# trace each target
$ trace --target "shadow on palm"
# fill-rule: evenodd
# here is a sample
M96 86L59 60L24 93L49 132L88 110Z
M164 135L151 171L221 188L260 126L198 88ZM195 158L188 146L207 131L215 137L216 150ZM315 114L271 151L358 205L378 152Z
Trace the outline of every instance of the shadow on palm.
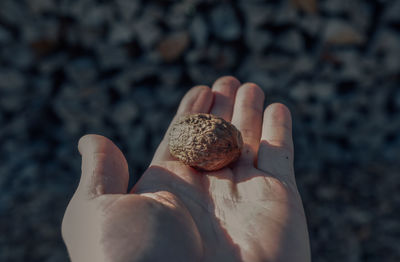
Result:
M295 188L289 182L278 179L276 175L267 173L256 168L243 158L249 157L249 150L246 155L229 167L213 172L201 172L174 160L161 162L150 166L132 191L137 194L148 193L165 196L164 192L168 192L179 201L190 214L200 234L204 250L205 261L240 261L244 258L250 261L261 253L264 258L273 257L287 257L284 248L291 245L293 232L300 221L304 221L304 214L301 208L301 201ZM271 150L278 150L263 140L259 148L267 147ZM291 159L282 154L282 164L290 165ZM288 169L282 172L293 172Z

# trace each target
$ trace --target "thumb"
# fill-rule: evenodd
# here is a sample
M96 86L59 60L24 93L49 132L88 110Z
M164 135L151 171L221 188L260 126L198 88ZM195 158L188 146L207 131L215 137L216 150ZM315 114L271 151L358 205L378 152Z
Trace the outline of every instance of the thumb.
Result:
M123 194L127 193L129 175L127 162L123 154L113 142L107 138L99 135L85 135L79 140L78 147L82 157L82 173L79 185L76 194L83 197L91 199L103 194Z

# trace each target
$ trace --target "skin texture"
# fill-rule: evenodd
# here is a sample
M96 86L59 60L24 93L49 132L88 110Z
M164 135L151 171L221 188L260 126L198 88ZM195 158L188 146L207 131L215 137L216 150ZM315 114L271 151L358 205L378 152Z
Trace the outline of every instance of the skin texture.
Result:
M210 113L221 117L235 125L242 133L244 146L241 156L234 164L215 172L200 172L177 161L169 153L167 135L161 142L150 165L131 192L127 193L129 173L126 161L120 150L107 138L95 134L82 137L78 145L82 158L82 176L78 187L66 210L62 226L63 237L72 261L214 261L311 261L306 220L300 196L296 186L293 167L293 148L290 111L283 104L271 104L263 111L264 93L258 86L252 83L241 84L235 77L220 77L211 87L198 86L191 89L182 100L175 118L187 113Z

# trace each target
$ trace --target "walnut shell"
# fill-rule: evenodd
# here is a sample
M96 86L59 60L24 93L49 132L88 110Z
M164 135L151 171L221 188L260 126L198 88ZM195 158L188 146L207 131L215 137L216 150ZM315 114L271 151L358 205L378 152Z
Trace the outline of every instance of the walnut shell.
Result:
M199 113L197 114L187 115L180 118L174 123L169 134L169 150L172 155L187 165L200 170L211 171L220 169L235 161L240 155L243 144L241 133L235 126L221 118L210 114L205 114Z

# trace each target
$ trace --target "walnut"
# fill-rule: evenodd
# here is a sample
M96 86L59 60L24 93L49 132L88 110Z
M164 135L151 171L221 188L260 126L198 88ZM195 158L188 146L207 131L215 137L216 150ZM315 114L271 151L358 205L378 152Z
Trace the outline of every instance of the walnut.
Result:
M187 115L180 118L174 123L169 134L169 149L171 154L185 164L197 169L207 171L212 171L220 169L237 160L240 155L243 144L241 133L235 126L221 118L210 114L205 114L199 113L197 114Z

